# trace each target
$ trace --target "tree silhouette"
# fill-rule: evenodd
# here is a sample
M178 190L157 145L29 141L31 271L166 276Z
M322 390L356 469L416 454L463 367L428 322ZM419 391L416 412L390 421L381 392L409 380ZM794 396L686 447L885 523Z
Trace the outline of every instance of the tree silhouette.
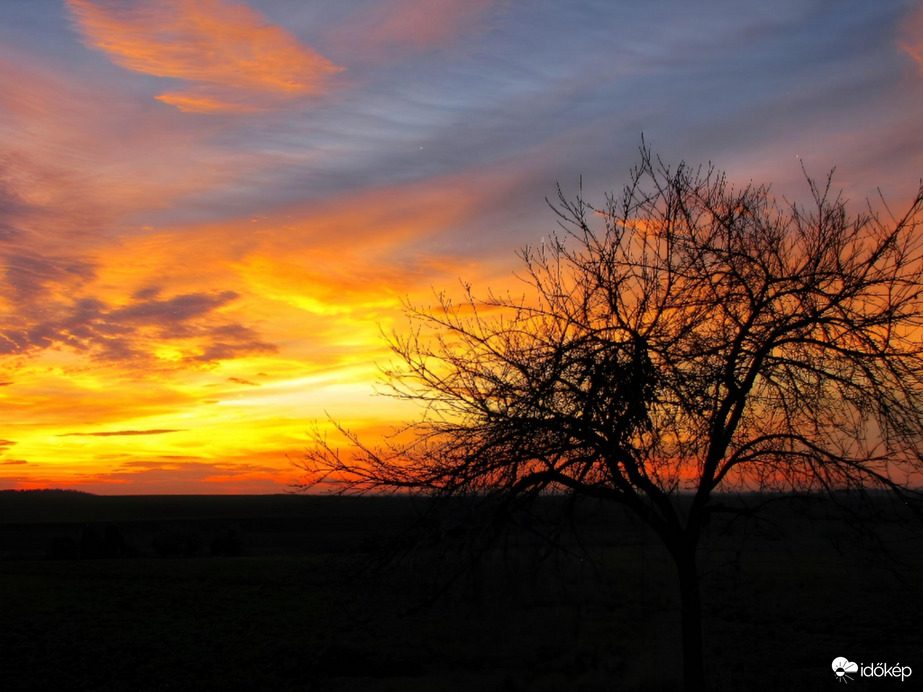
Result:
M642 144L641 158L621 196L609 196L601 209L557 191L558 233L521 252L527 296L493 295L454 302L441 293L434 308L406 307L414 328L390 339L399 364L384 371L395 395L422 403L422 417L386 448L370 448L342 427L351 444L342 450L320 435L302 463L309 484L340 482L342 490L413 489L440 495L498 493L513 501L552 491L602 498L628 507L654 530L673 557L679 578L686 690L705 689L696 550L710 514L720 509L715 492L738 490L815 491L890 489L909 499L923 469L923 283L923 242L917 233L923 201L923 184L902 219L866 210L850 216L845 199L832 193L830 177L820 184L806 176L813 201L806 206L775 199L767 186L734 187L715 167L666 166Z

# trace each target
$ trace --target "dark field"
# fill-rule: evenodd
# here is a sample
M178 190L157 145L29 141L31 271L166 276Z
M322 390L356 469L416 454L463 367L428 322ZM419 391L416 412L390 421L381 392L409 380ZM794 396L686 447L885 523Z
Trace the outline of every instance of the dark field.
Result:
M463 506L396 552L387 550L414 522L423 505L401 498L259 497L98 497L75 494L0 493L0 690L493 690L505 692L567 690L676 690L681 661L674 577L667 555L635 521L617 511L587 502L574 517L575 532L559 535L554 548L541 535L564 504L548 499L534 518L488 543L462 521ZM920 626L923 531L887 506L857 534L839 514L816 502L784 501L760 519L713 526L701 553L707 670L714 690L810 690L839 688L829 663L839 655L858 662L909 665L915 673L905 682L855 677L848 689L918 689L923 676L923 637Z

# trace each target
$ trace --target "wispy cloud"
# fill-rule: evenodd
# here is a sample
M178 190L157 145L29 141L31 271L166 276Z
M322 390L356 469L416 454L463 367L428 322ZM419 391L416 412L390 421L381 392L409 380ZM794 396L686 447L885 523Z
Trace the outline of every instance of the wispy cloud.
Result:
M354 57L377 56L384 54L400 57L434 49L451 47L460 37L481 32L488 28L492 12L505 3L496 0L387 0L369 8L364 7L351 16L347 22L332 31L333 41L355 46Z
M318 93L327 87L331 76L342 69L301 43L285 29L271 24L245 4L228 0L143 0L127 5L97 0L68 0L68 6L87 44L102 51L117 65L136 72L183 80L189 84L180 89L159 94L156 98L185 112L210 113L262 110L294 98Z
M902 28L902 34L899 40L899 46L916 61L921 72L923 72L923 6L918 6L907 17Z
M10 292L11 297L21 304L34 304L48 299L55 289L64 286L71 289L92 279L95 274L94 266L90 263L76 258L56 256L46 256L13 250L0 253L3 260L3 272L6 285Z
M240 157L215 144L213 135L221 126L214 119L188 118L125 91L42 67L34 53L5 48L0 57L0 244L16 243L18 248L43 246L45 253L87 252L94 241L111 241L113 224L124 223L125 217L149 215L148 211L171 208L178 200L214 189L260 167L259 156L241 152Z
M96 432L78 432L62 434L61 437L80 436L105 437L116 436L159 435L178 432L184 432L184 429L154 429L152 430L124 430Z

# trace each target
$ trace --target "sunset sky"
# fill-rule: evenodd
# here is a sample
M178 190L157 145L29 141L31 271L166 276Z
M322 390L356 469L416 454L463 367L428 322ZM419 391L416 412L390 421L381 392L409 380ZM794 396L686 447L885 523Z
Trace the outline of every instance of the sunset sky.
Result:
M923 174L923 6L901 1L610 2L535 0L36 0L0 3L0 413L0 488L71 487L106 494L282 492L298 476L291 464L309 442L308 429L329 414L372 440L415 411L373 392L379 366L389 360L380 332L402 327L401 299L425 304L436 289L456 290L461 277L481 293L516 288L517 249L555 230L555 219L545 202L558 184L572 194L581 175L590 201L622 187L642 136L666 161L714 162L738 182L771 182L775 193L794 200L806 196L801 166L820 177L836 166L836 187L857 203L882 193L895 212L908 202Z

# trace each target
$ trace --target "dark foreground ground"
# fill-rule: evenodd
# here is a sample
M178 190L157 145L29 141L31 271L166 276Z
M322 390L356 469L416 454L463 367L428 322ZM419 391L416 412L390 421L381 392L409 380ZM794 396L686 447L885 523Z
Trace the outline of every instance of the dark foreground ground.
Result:
M574 519L575 533L564 532L553 547L541 537L565 505L552 499L523 527L492 539L467 527L467 508L460 505L392 553L385 549L406 534L422 506L402 498L254 497L98 497L74 494L0 493L0 690L188 690L433 691L677 690L681 660L674 576L666 554L638 524L621 513L592 504L584 505ZM829 664L840 655L858 663L900 664L914 670L910 680L854 678L850 690L919 689L923 676L922 529L888 508L855 533L843 516L810 501L778 502L763 520L714 525L701 553L707 669L714 690L797 690L842 689Z

